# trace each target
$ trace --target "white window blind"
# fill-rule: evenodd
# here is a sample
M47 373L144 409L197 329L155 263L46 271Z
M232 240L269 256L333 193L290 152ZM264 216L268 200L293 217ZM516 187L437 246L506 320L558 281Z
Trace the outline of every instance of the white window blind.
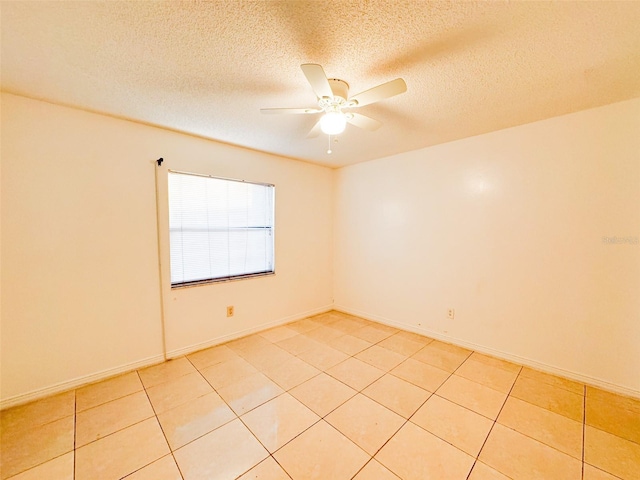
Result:
M274 267L274 186L175 172L168 172L171 285L175 286L273 273Z

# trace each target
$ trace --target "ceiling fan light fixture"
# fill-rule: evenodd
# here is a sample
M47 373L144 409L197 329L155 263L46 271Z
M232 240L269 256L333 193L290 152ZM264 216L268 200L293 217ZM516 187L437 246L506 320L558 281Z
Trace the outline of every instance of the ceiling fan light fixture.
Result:
M339 111L329 111L321 118L320 125L322 132L328 135L336 135L341 133L345 130L346 126L346 119L343 113Z

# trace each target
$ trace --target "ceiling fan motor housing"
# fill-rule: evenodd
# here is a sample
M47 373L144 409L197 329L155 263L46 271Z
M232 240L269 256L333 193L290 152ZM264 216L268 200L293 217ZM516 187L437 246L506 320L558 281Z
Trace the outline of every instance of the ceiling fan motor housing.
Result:
M342 80L338 79L328 79L329 84L334 96L335 97L339 97L346 102L348 98L349 87L348 83Z
M360 107L406 92L406 83L400 78L378 85L349 98L349 84L343 80L335 78L327 78L322 66L315 64L302 64L301 68L315 95L318 103L318 108L279 108L261 109L262 113L270 114L275 113L304 114L323 114L306 137L311 138L318 136L321 131L330 135L336 135L343 132L346 123L371 131L377 130L383 123L364 115L344 110Z

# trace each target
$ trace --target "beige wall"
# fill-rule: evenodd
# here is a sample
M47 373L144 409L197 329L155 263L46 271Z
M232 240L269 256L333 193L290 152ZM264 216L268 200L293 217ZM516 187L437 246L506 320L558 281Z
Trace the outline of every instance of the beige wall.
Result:
M179 146L171 145L172 155L163 154L165 159L159 180L162 257L167 349L171 357L199 346L204 347L214 338L217 342L262 328L275 321L280 322L332 309L332 226L333 170L326 168L208 142L201 142L200 148L191 148L187 151ZM276 275L272 276L180 289L170 289L168 217L166 191L167 169L275 184L276 207L275 254ZM234 317L226 319L226 308L229 304L235 307Z
M161 249L167 349L170 357L257 329L330 308L336 296L336 307L636 395L640 394L640 245L603 243L602 237L640 236L640 100L633 100L332 171L328 169L102 116L2 93L1 199L0 402L3 406L163 359L154 180L155 158L166 158L160 173ZM177 290L168 288L165 178L167 168L276 184L276 276ZM226 319L225 305L235 305L236 316ZM456 308L455 320L445 318L448 307Z
M169 168L276 184L276 276L172 291L165 283L167 348L170 355L220 341L257 328L328 309L332 302L332 170L221 144L142 125L2 93L1 258L1 400L3 406L163 359L154 178L155 158L164 157L161 184ZM225 305L236 305L236 315L228 320L225 315ZM165 235L160 245L165 264L169 262ZM166 214L166 202L162 202L161 216Z
M340 169L336 176L334 289L336 308L425 333L629 393L640 395L640 244L605 244L602 237L640 237L640 98ZM455 320L447 319L447 308L455 308Z

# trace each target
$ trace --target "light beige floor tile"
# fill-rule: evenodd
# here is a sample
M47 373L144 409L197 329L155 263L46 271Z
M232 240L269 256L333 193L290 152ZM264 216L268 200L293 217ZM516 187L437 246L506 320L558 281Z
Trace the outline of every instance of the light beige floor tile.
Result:
M241 356L251 352L256 349L272 344L267 339L257 334L254 334L237 339L227 343L225 345Z
M360 326L375 325L375 323L361 317L356 316L342 312L337 312L337 313L340 317L341 318L348 319L360 325Z
M634 442L640 444L640 401L635 404L631 398L613 394L589 387L587 391L586 406L586 424Z
M343 331L333 328L329 326L323 326L312 330L304 334L305 336L321 343L328 344L332 340L345 334Z
M377 343L392 335L398 331L389 331L379 328L379 325L372 324L360 328L351 332L351 335L371 343Z
M291 394L321 417L326 415L355 395L357 392L343 383L324 373L319 375L292 389L289 393Z
M550 411L513 397L509 397L503 408L497 421L501 424L513 429L576 458L582 461L582 454L583 426L581 422L577 422L568 418Z
M152 418L134 425L82 447L76 450L76 480L85 480L119 479L155 461L169 453L169 449L161 429L156 419Z
M429 343L431 341L417 341L397 333L394 335L385 339L377 344L380 346L405 356L410 356L414 354Z
M189 401L212 392L212 388L199 372L195 372L147 389L147 393L157 415L158 414L176 407Z
M337 312L328 312L183 357L25 405L0 412L2 432L1 479L20 480L72 480L75 461L76 480L109 478L178 480L182 478L144 391L144 384L161 412L158 416L171 447L192 467L184 478L261 478L277 480L291 478L254 437L260 438L276 456L289 461L289 473L294 479L333 478L373 479L428 478L426 471L448 480L457 478L443 472L477 453L497 411L502 410L468 480L548 478L579 479L582 453L582 417L586 391L586 423L584 480L636 479L640 470L640 400L621 396L422 336ZM197 373L195 366L207 374L207 380L222 390L222 398ZM383 445L376 458L400 465L394 468L368 459ZM406 465L394 458L397 452L412 459ZM509 399L502 408L506 394L520 371ZM237 419L235 411L246 421L253 434ZM76 414L75 439L78 449L74 455L74 410ZM348 451L346 465L334 460L342 457ZM402 422L419 406L408 425ZM215 474L207 472L216 458ZM458 452L442 464L439 459ZM243 457L239 444L249 449ZM328 372L322 373L304 358ZM226 459L220 472L220 458Z
M299 334L300 335L293 336L277 342L276 344L290 353L294 355L299 355L322 344L303 335Z
M185 480L223 480L236 478L249 470L263 460L268 457L268 453L238 418L175 451L174 455Z
M363 390L362 393L397 413L405 418L409 418L428 399L431 394L425 390L389 374L384 376Z
M292 329L300 333L305 333L321 326L322 326L322 322L317 322L310 318L306 318L289 324L287 326Z
M473 465L475 459L410 422L407 422L401 429L380 451L375 458L388 469L404 480L444 479L451 480L465 480Z
M418 342L422 343L425 345L434 341L434 339L417 333L401 330L399 330L396 335Z
M169 360L160 364L145 368L138 371L141 380L145 388L149 388L171 380L173 380L185 375L196 372L196 369L186 357L180 357L180 358Z
M272 457L269 457L243 475L237 480L290 480L290 478Z
M436 395L432 395L427 401L410 419L414 423L472 456L477 456L493 425L493 421L472 411L451 402Z
M459 347L449 346L446 344L435 340L412 356L413 359L421 361L451 373L453 372L467 359L471 352Z
M523 367L520 373L521 376L529 378L573 392L580 395L584 395L585 385L581 383L543 372L526 367Z
M284 364L268 370L264 371L265 375L267 376L285 390L288 390L302 383L319 374L321 371L296 357L292 357L291 360Z
M259 333L259 335L265 338L273 343L298 335L299 332L285 325L273 328Z
M3 450L0 456L0 478L4 479L48 461L73 450L74 446L74 416L68 416L43 425L27 428L1 430L0 444ZM43 418L40 411L36 410L37 418Z
M269 344L269 345L257 348L249 352L245 353L243 358L260 371L264 372L266 370L278 367L291 361L295 358L292 354L281 348L273 344Z
M332 323L342 318L342 314L334 310L330 310L308 317L316 321L322 320L325 323Z
M172 455L167 455L135 472L128 476L123 480L182 480L182 477Z
M443 342L438 340L435 340L429 344L433 348L434 348L451 353L455 354L468 356L472 354L472 350L467 349L450 343Z
M380 323L375 322L371 322L368 324L379 330L387 333L391 336L392 335L394 335L400 331L398 328L387 325Z
M373 456L391 436L396 433L405 422L404 418L365 396L358 394L328 415L325 420L368 453Z
M0 426L3 432L12 431L43 425L60 419L66 417L74 415L75 407L75 395L74 390L57 395L44 398L30 403L0 411Z
M213 392L181 405L158 415L158 418L171 449L175 450L232 420L237 417L217 393Z
M583 396L555 386L526 377L519 376L512 390L510 395L525 401L565 416L579 422L583 421L584 400Z
M155 415L146 393L141 391L78 413L76 417L76 448L104 437Z
M496 418L507 396L507 393L502 393L480 384L455 375L453 375L435 392L440 396L451 401L474 411L491 419Z
M398 477L378 462L373 459L367 463L363 469L355 476L353 480L400 480Z
M143 390L143 386L137 372L132 372L79 388L76 392L76 410L79 412Z
M10 477L10 480L73 480L74 476L74 452L70 452L39 465L15 476Z
M248 376L258 373L257 369L245 360L241 358L227 361L202 369L201 372L202 376L217 390L223 388L239 381Z
M207 367L238 358L239 356L231 349L224 345L218 345L187 355L187 359L199 370Z
M309 318L324 325L330 325L334 323L339 319L343 318L343 316L334 311L328 311L311 317Z
M477 352L473 352L469 359L482 363L486 365L495 367L503 369L511 372L518 373L522 370L522 366L516 364L511 362L487 355Z
M582 473L582 465L580 461L542 443L499 424L495 424L480 455L479 460L511 478L526 480L554 479L573 480L580 480Z
M242 420L245 424L268 450L273 453L288 442L318 421L321 418L289 394L285 393L256 408L248 413L242 416Z
M585 463L584 465L583 480L619 480L619 477L617 477Z
M586 386L587 397L602 403L609 403L613 405L617 408L629 410L640 414L640 399L630 397L617 394L589 386Z
M247 377L233 384L218 390L219 395L227 402L237 415L241 415L283 393L283 390L261 373L258 373Z
M374 345L369 348L359 353L355 357L375 367L385 371L389 371L404 361L407 357L406 356L376 345Z
M468 480L511 480L507 477L496 470L479 461L476 461Z
M342 331L345 333L349 333L362 327L363 325L356 321L346 318L341 318L332 324L332 328L334 328Z
M409 358L393 369L390 373L411 383L431 392L435 392L446 380L451 375L450 373L422 362Z
M345 361L327 370L326 373L355 389L359 391L372 383L377 379L384 375L385 372L355 358L350 358Z
M585 432L585 452L584 461L589 464L625 480L637 480L640 473L640 445L586 425Z
M372 345L371 343L361 339L348 334L341 336L334 339L329 342L329 346L345 353L352 356L368 348Z
M321 420L286 445L274 454L275 459L294 480L310 480L319 479L346 480L352 478L371 457L323 420Z
M334 366L348 358L348 355L326 345L320 344L319 345L300 354L298 357L306 362L323 371Z
M470 357L455 371L455 374L462 377L487 386L493 389L506 393L510 391L517 378L518 374L501 368L487 365L477 361Z

